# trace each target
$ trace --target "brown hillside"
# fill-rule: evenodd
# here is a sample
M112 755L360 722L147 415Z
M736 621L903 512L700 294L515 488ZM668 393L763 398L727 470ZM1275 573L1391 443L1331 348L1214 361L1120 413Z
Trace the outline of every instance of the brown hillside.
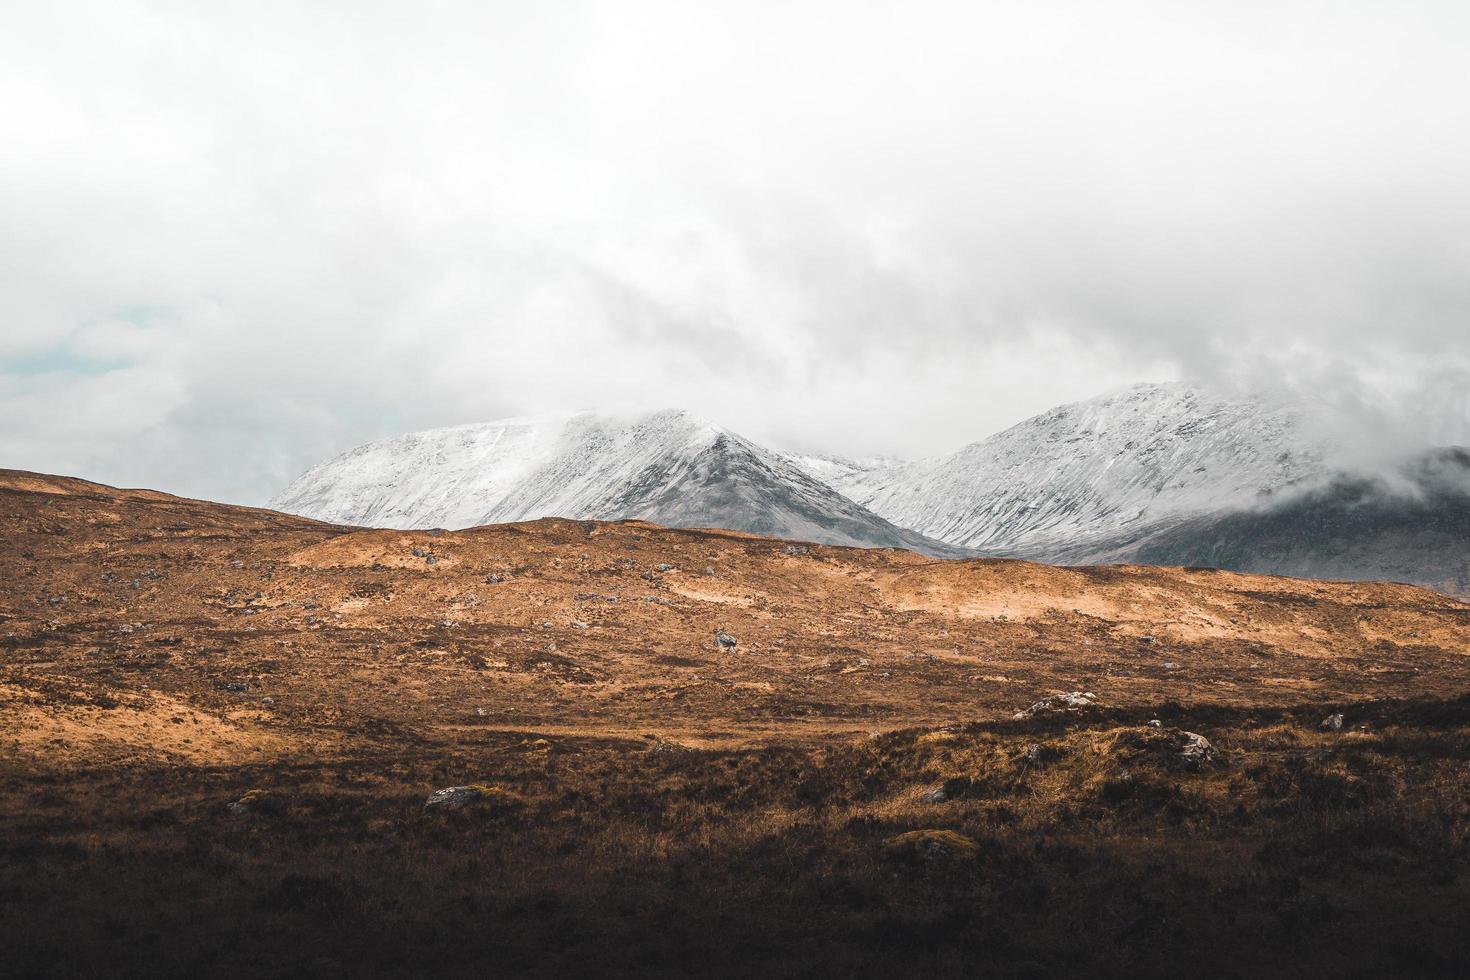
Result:
M802 545L721 531L554 519L452 532L367 530L56 477L0 470L0 840L0 929L23 972L150 975L361 971L415 975L427 964L470 975L490 955L513 973L684 973L698 958L711 973L874 973L1034 968L1041 973L1220 970L1294 974L1307 950L1325 973L1362 963L1402 972L1408 947L1429 949L1429 972L1470 962L1452 911L1465 909L1466 773L1470 606L1420 588L1146 567L1057 568L1010 560L940 561L902 552ZM1021 722L1011 716L1044 696L1089 691L1097 706ZM478 802L441 819L422 809L430 791L473 784ZM1207 735L1208 757L1189 757L1189 731ZM1388 923L1371 937L1352 926L1366 915ZM1345 711L1345 729L1321 732L1319 720ZM239 958L267 947L259 971ZM174 894L203 903L195 920Z

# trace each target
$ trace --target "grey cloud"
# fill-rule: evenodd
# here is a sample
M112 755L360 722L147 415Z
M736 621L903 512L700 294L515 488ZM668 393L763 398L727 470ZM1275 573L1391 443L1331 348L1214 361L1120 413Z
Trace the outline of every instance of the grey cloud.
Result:
M0 462L257 503L315 458L390 431L556 409L677 403L748 433L802 448L913 455L949 450L1052 405L1131 380L1178 378L1282 389L1335 406L1358 456L1470 437L1470 104L1464 100L1470 9L1459 3L1244 3L1212 8L1132 0L1119 4L496 4L231 6L76 4L14 13L0 42L0 396ZM35 372L60 353L116 360L112 370Z

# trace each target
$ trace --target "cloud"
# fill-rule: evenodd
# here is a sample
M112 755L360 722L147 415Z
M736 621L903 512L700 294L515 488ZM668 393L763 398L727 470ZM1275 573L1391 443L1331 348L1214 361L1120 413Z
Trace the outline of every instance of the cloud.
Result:
M1161 3L537 4L38 4L9 18L0 55L0 396L3 463L259 503L317 457L394 430L564 408L668 404L691 407L748 434L806 448L912 455L948 450L1053 405L1132 380L1174 378L1284 386L1347 412L1365 455L1404 441L1470 442L1470 186L1470 105L1462 97L1470 9L1455 3L1244 3L1214 8Z

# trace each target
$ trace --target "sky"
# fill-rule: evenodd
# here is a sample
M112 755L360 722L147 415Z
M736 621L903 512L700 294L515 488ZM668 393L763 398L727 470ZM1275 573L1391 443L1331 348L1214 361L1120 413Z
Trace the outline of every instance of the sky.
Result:
M870 2L201 3L57 2L9 9L0 40L0 464L242 503L262 503L312 463L372 438L420 428L571 409L685 407L755 439L797 450L913 457L950 451L1052 406L1141 380L1270 387L1336 406L1387 445L1470 443L1470 4L1459 2Z

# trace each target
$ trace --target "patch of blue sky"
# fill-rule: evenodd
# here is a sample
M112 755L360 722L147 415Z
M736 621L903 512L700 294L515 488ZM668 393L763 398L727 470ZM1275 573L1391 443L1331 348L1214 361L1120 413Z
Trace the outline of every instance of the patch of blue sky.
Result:
M0 374L24 377L55 374L65 374L85 376L98 376L131 366L129 361L112 358L100 358L78 353L65 344L19 355L0 356Z

